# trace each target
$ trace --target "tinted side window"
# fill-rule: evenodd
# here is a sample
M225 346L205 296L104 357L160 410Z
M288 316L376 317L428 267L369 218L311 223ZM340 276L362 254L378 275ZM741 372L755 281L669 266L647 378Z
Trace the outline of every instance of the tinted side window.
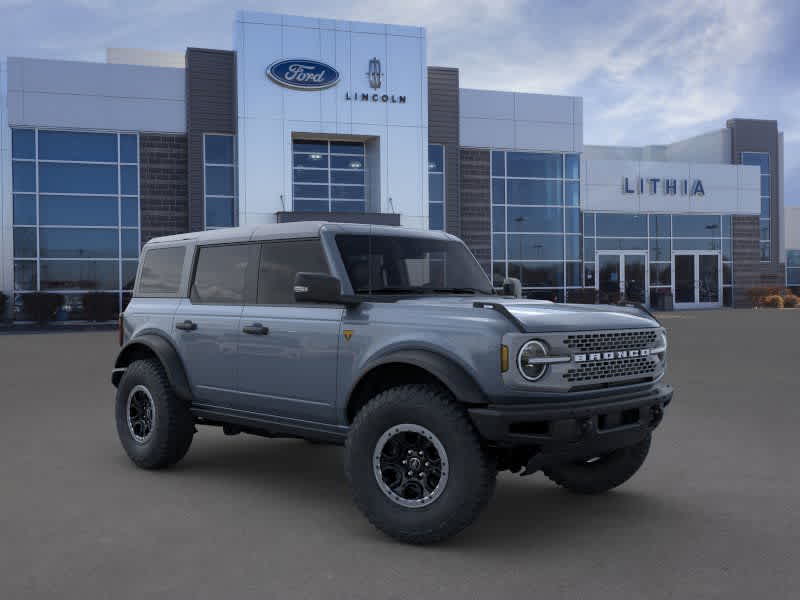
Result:
M173 296L178 294L186 250L185 246L149 249L144 255L139 284L137 292L138 295L156 295Z
M246 275L251 245L247 244L233 244L231 245L200 247L198 254L194 277L191 289L191 299L194 304L244 304Z
M294 280L297 272L310 272L329 273L329 268L322 249L320 240L299 240L293 241L267 242L262 245L258 285L258 304L294 304Z

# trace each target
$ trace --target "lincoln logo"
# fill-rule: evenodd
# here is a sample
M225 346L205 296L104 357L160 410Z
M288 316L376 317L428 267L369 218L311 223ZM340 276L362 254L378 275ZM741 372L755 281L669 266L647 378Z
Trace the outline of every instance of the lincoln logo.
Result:
M288 59L274 62L268 67L267 72L268 77L280 85L294 89L309 90L319 90L331 87L338 83L340 76L339 72L331 66L318 61L302 59Z
M379 60L376 56L369 61L369 65L367 74L369 81L370 87L374 89L379 89L381 86L381 80L382 78L381 65Z
M582 354L577 354L573 355L574 362L593 362L598 361L631 358L646 357L650 355L651 350L647 349L636 350L618 351L598 353Z

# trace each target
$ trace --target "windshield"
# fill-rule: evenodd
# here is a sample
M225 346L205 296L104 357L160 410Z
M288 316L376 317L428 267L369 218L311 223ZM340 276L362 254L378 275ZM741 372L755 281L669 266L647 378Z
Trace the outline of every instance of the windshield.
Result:
M355 294L492 294L492 289L489 280L470 252L460 242L419 237L352 235L337 235L336 241Z

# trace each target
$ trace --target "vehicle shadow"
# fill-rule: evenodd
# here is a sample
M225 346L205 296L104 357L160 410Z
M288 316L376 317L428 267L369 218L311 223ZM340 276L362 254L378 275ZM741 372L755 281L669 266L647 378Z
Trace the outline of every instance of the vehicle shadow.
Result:
M545 479L541 473L525 478L505 473L499 476L495 493L487 508L475 524L460 535L441 544L427 547L425 551L505 553L511 549L563 551L568 553L574 544L597 543L597 539L612 540L628 531L691 519L687 507L677 506L632 482L605 495L591 496L571 494ZM397 544L372 528L353 505L343 466L343 448L331 445L317 445L298 440L270 440L243 436L225 439L221 437L196 445L174 472L177 477L223 485L232 492L231 498L262 494L267 499L279 498L283 502L297 507L298 515L310 509L326 514L326 525L337 529L337 534L363 541Z

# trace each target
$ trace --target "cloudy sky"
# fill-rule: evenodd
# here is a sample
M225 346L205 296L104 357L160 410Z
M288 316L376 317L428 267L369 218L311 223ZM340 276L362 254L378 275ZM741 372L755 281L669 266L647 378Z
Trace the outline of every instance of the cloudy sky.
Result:
M427 27L429 64L460 67L463 87L579 95L584 97L585 143L640 145L668 142L723 126L731 116L777 119L785 135L785 178L787 203L800 205L800 39L795 26L800 18L800 3L792 0L692 0L606 1L436 0L357 1L327 0L224 1L220 0L75 0L67 3L44 0L0 0L0 56L11 55L104 61L105 47L135 47L182 51L186 46L231 48L233 15L238 8L325 17L419 25Z

